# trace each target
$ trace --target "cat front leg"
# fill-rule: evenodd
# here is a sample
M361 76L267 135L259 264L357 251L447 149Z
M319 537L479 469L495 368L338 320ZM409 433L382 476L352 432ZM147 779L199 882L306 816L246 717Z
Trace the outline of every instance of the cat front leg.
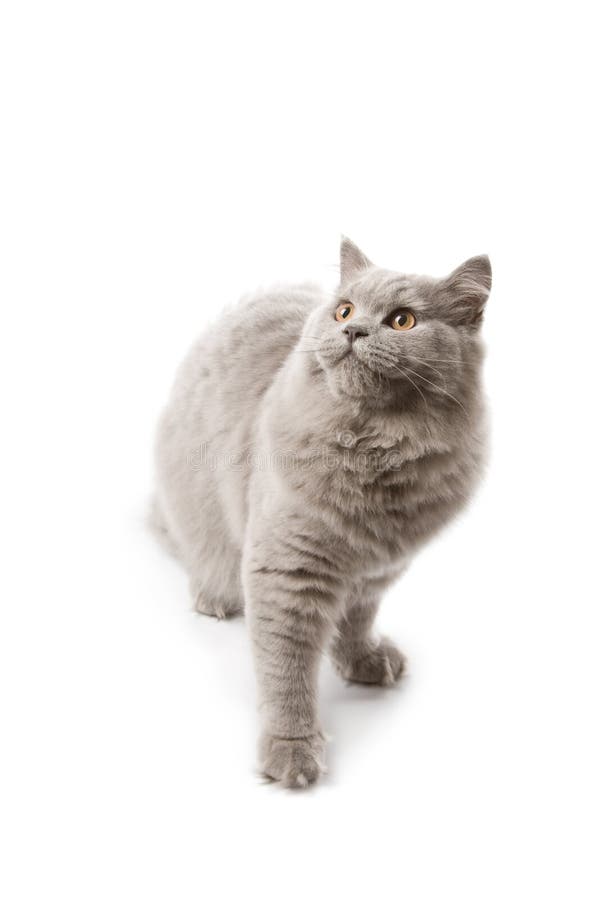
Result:
M318 719L317 686L320 658L333 632L333 626L341 601L339 582L336 576L323 570L322 563L312 566L309 556L297 557L289 552L289 546L283 546L280 550L251 548L244 563L247 613L252 640L259 691L263 729L259 748L260 764L264 774L288 787L303 787L315 782L324 769L324 740Z
M330 648L330 654L335 666L341 675L348 681L376 685L393 685L401 676L405 667L405 658L395 644L388 638L374 636L373 625L379 608L382 592L389 583L389 579L360 583L349 596L337 625L336 632Z

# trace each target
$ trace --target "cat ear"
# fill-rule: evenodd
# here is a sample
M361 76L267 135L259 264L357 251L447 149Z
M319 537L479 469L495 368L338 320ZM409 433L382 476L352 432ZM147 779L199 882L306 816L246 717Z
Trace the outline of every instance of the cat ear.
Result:
M474 256L454 270L443 282L443 288L450 302L450 309L457 324L463 324L473 326L478 326L482 319L484 307L491 289L492 274L490 261L487 255Z
M340 248L340 263L341 285L346 284L353 280L363 270L374 265L351 240L345 236L342 236Z

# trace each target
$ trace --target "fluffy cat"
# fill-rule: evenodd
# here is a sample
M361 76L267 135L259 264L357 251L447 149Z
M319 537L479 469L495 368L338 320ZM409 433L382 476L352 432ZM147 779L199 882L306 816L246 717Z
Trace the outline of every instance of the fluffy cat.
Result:
M340 287L333 298L312 284L277 288L251 296L226 313L195 344L181 368L159 426L156 448L157 483L155 514L157 524L185 566L197 611L222 618L245 609L253 646L262 717L260 764L264 774L293 788L314 782L323 770L324 743L317 711L317 681L320 655L327 650L341 675L352 682L389 685L401 676L405 659L391 639L374 637L372 629L383 591L402 573L417 550L464 506L483 467L485 429L480 377L483 352L479 326L492 281L488 257L473 257L444 279L400 274L374 266L350 240L342 239Z

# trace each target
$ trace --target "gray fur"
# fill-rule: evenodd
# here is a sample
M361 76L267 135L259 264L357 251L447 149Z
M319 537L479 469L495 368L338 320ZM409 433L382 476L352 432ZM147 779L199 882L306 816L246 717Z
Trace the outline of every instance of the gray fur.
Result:
M278 287L249 297L227 313L196 343L181 368L158 430L155 522L186 567L197 610L221 618L246 609L253 644L262 713L261 764L264 774L291 787L314 782L323 768L324 745L316 707L319 658L327 648L343 678L387 686L400 676L405 661L389 639L377 639L371 631L383 591L403 572L418 549L463 507L483 467L485 429L480 384L482 353L479 325L492 280L488 257L474 257L444 279L403 275L374 266L352 242L342 239L340 290L331 298L315 286ZM355 304L352 323L367 333L351 343L334 314L341 299ZM418 324L408 332L394 331L385 320L398 308L410 308Z

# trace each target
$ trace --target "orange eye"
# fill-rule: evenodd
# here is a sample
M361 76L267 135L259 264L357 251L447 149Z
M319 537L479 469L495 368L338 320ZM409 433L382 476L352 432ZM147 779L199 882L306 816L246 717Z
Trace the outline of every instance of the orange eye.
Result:
M346 302L338 305L335 315L335 319L339 322L345 321L349 319L353 316L354 312L354 306L351 302Z
M412 329L416 324L415 316L409 310L403 310L394 314L390 320L390 324L393 329L400 331L406 331Z

